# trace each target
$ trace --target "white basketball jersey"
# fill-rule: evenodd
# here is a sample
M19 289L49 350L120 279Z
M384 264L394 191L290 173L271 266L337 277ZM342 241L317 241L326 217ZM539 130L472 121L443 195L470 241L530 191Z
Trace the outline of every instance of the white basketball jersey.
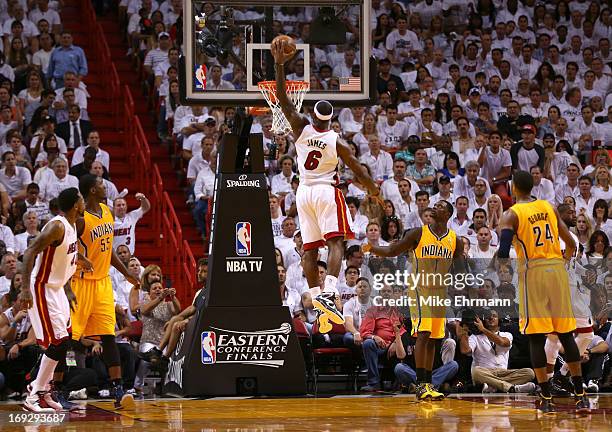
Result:
M56 216L49 221L47 225L56 221L60 221L64 226L64 237L61 244L57 246L50 246L37 256L35 264L32 273L35 277L30 282L35 284L42 283L49 287L62 288L72 276L76 269L78 248L77 245L77 235L76 228L68 222L66 218L62 216Z
M310 124L304 128L302 133L297 140L295 144L297 153L297 159L300 178L300 183L309 186L320 184L329 185L335 185L338 181L337 173L338 157L336 149L336 145L338 134L332 130L326 131L319 131Z
M569 262L568 275L571 294L573 311L576 318L591 318L590 301L590 290L581 284L580 278L586 272L577 259L579 243L578 237L574 233L570 232L576 245L576 249L573 256ZM563 240L559 238L561 251L565 252L565 244Z
M143 211L139 208L126 214L123 220L117 217L114 220L114 231L113 248L115 249L121 245L127 245L132 255L134 254L135 248L135 238L136 224L143 216Z

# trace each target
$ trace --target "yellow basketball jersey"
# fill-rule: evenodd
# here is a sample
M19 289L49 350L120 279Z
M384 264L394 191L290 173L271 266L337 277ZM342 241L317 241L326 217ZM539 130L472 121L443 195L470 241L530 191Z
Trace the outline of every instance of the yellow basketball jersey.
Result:
M108 277L111 263L112 253L114 222L114 218L110 210L106 205L101 203L100 205L102 212L101 217L92 213L85 211L84 215L85 227L83 232L79 238L79 252L81 253L93 263L94 272L86 272L79 268L76 273L84 279L99 280Z
M449 228L444 236L439 237L433 232L428 225L422 226L422 232L420 240L417 246L414 250L414 260L415 264L414 269L416 272L439 273L443 274L449 272L452 263L457 243L456 233Z
M518 218L518 227L513 241L519 260L550 259L562 259L557 221L556 215L552 206L549 202L542 200L537 200L527 203L517 203L510 208L514 211Z

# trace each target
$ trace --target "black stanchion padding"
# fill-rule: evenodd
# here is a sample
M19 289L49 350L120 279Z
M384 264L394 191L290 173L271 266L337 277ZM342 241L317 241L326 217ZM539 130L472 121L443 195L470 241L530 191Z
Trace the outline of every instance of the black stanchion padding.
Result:
M257 394L268 395L304 394L306 390L304 362L288 308L282 305L279 289L266 179L264 172L262 134L249 135L247 140L236 134L227 134L220 143L219 170L216 179L208 279L206 288L196 302L198 312L190 321L171 359L165 382L165 392L188 396L223 396ZM249 173L241 172L240 154L244 154L242 146L248 146L250 166Z

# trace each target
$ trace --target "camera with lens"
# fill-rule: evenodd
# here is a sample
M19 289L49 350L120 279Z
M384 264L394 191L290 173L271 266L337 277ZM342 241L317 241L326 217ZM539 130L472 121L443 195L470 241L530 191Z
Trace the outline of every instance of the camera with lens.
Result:
M209 28L205 28L203 24L198 25L203 29L196 32L196 42L200 50L209 57L224 59L227 58L232 47L232 41L237 32L234 27L233 14L233 8L222 6L220 8L220 19L214 34ZM206 23L206 16L203 14L197 17L198 23L202 23Z
M464 309L461 313L461 320L460 322L462 326L467 326L469 332L476 335L481 334L480 330L476 327L475 322L476 322L476 318L480 318L481 321L484 321L484 316L483 316L472 309Z

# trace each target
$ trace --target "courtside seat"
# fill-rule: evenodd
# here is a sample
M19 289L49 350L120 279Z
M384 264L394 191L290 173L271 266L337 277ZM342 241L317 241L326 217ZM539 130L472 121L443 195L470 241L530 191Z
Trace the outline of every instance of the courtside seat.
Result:
M351 349L341 346L321 346L312 349L312 355L311 382L308 384L316 396L318 392L318 386L320 378L324 378L326 382L340 382L344 381L346 384L346 389L353 392L357 392L358 366L359 363ZM342 336L346 333L345 327L342 325L333 324L333 328L328 334L332 340L341 340ZM319 339L323 336L318 331L318 324L313 325L313 337Z

